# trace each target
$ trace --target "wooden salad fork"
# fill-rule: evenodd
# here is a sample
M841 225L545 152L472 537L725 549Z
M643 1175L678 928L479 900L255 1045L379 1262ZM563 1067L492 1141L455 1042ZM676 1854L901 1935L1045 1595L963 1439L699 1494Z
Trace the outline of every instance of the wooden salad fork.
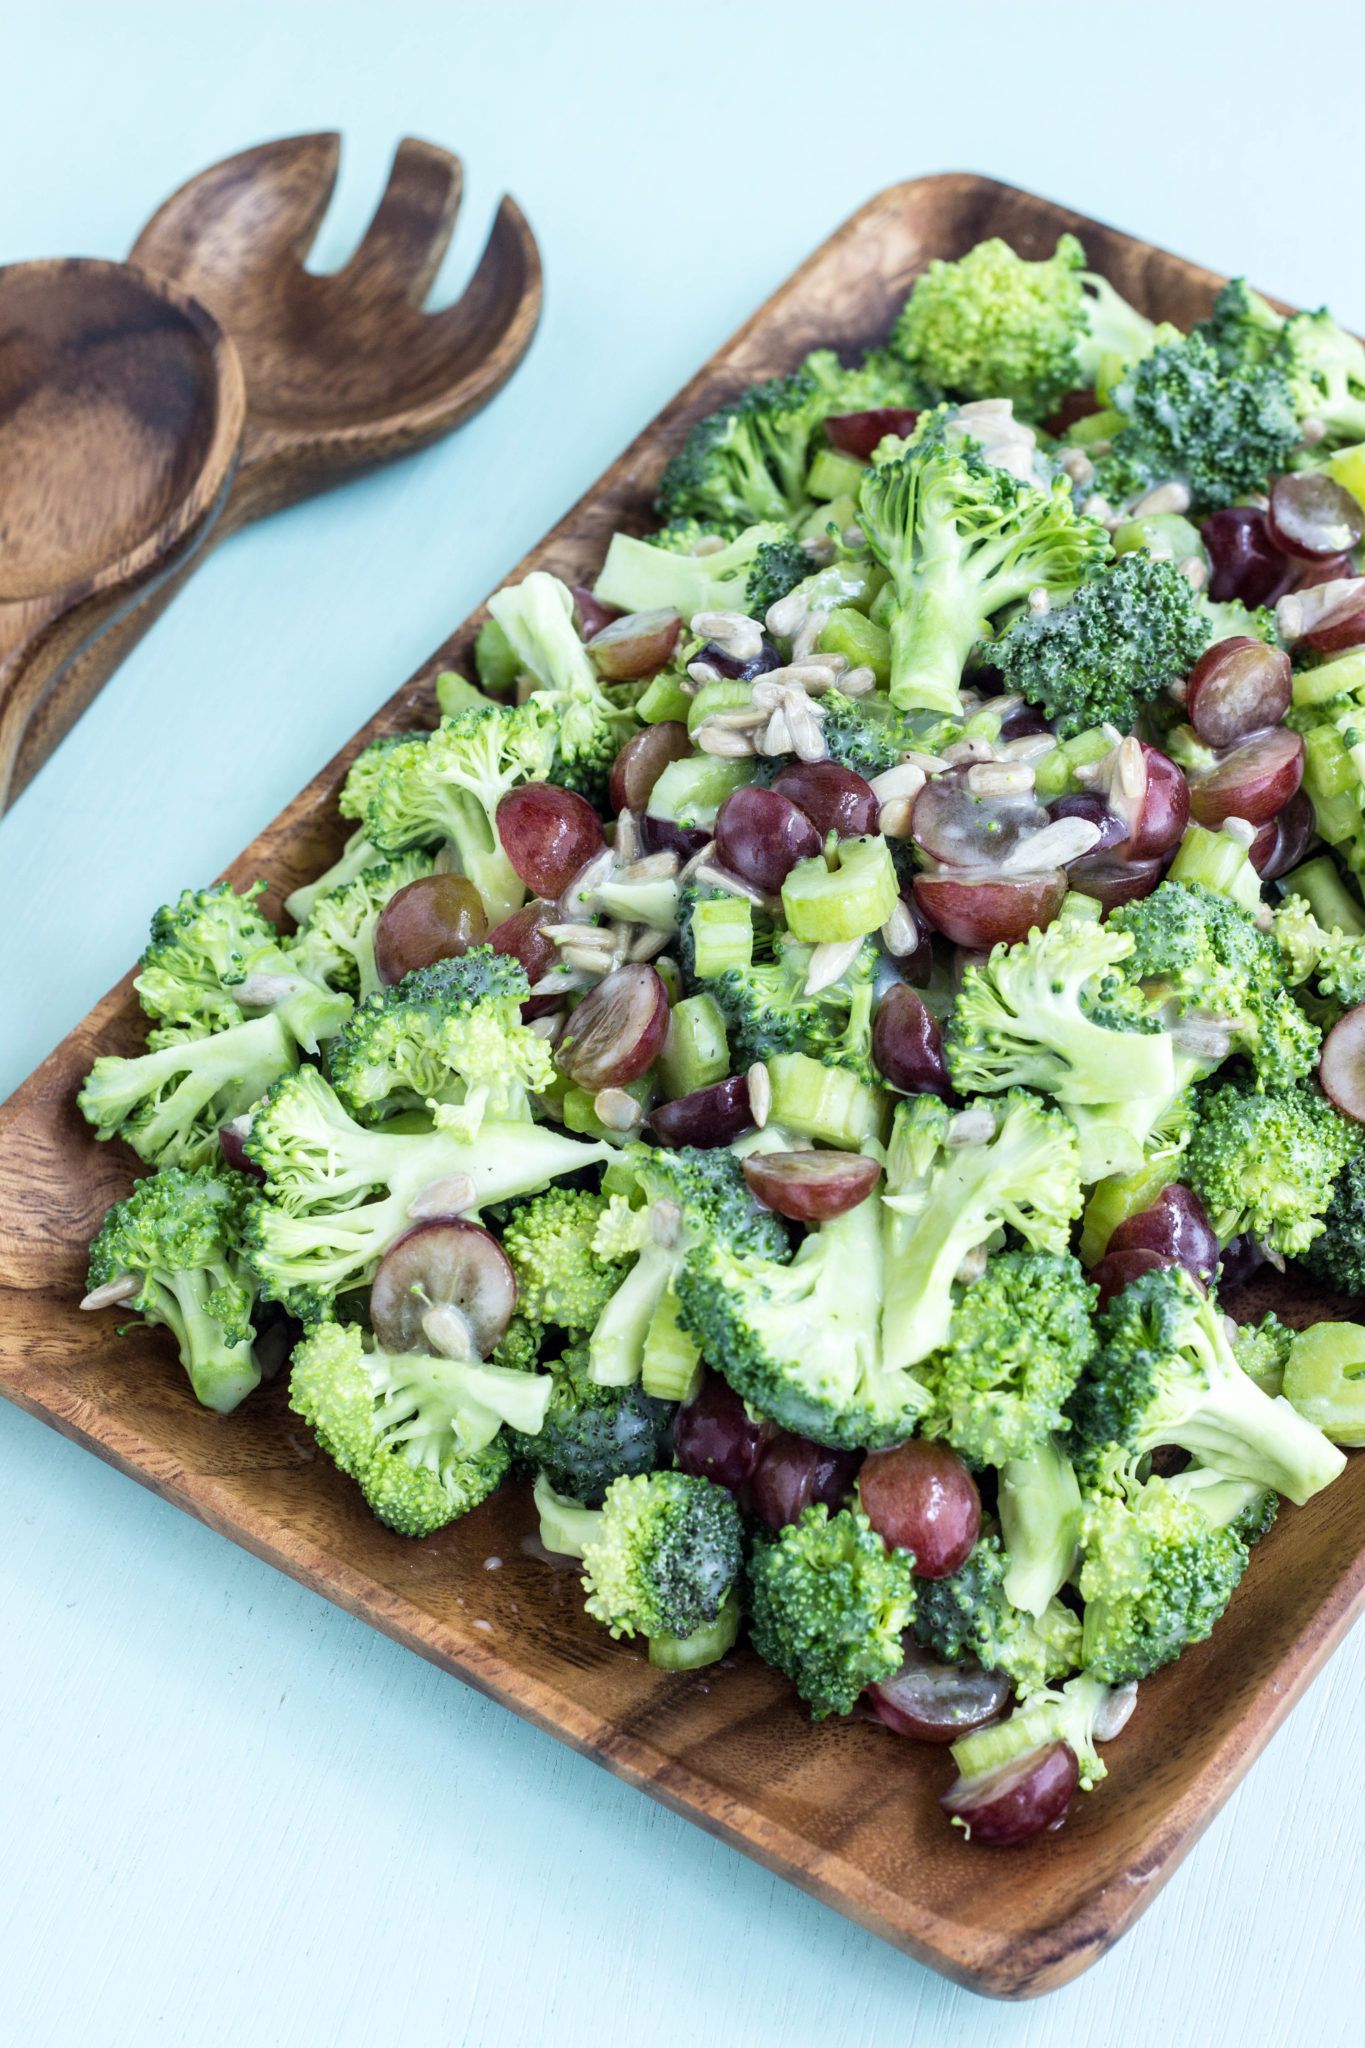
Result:
M303 265L332 195L341 148L337 133L278 139L225 160L192 178L159 208L132 246L129 263L199 303L235 343L245 385L245 417L236 469L223 507L185 563L69 661L0 762L0 792L18 793L215 542L247 523L432 442L482 408L506 382L527 350L539 318L542 291L539 252L528 222L510 196L500 201L483 254L461 299L436 313L421 310L450 239L461 196L462 166L452 153L412 137L400 142L380 204L352 258L335 274L313 275Z

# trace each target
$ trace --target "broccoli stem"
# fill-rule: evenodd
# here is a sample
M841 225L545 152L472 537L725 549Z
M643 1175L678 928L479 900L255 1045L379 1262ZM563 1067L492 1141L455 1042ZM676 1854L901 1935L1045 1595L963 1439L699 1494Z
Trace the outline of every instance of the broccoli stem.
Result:
M605 1386L627 1386L640 1379L651 1323L682 1258L680 1247L664 1247L651 1240L643 1247L634 1266L606 1306L591 1336L589 1376L594 1383Z
M382 852L368 839L363 823L349 837L338 860L314 881L292 892L284 901L284 909L299 927L304 925L319 898L336 892L355 879L367 867L383 860Z
M1039 1618L1071 1574L1081 1522L1081 1495L1074 1468L1052 1436L1022 1458L1009 1460L1001 1470L998 1509L1009 1566L1002 1584L1010 1604Z
M235 1344L226 1343L221 1326L206 1304L213 1287L230 1278L224 1269L197 1269L168 1275L168 1285L160 1290L159 1309L176 1338L198 1402L219 1413L230 1413L259 1384L261 1375L250 1340Z
M536 1479L533 1490L533 1499L538 1512L540 1539L545 1549L559 1555L582 1558L602 1519L601 1511L587 1508L580 1503L557 1493L542 1473Z
M1287 894L1306 900L1317 921L1327 933L1337 929L1345 936L1365 935L1365 916L1329 857L1324 855L1307 862L1285 876L1281 885Z
M684 1671L700 1668L716 1661L733 1648L738 1636L741 1617L741 1605L737 1592L731 1591L714 1621L703 1625L689 1635L681 1637L659 1635L648 1637L648 1655L650 1664L660 1669Z

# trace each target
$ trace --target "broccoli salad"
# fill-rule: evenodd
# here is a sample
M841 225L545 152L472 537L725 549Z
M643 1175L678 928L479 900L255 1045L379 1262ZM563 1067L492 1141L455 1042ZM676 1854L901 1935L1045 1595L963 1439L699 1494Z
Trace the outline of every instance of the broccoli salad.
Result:
M991 240L921 276L885 343L851 365L824 349L696 424L660 479L655 532L614 535L592 588L537 571L491 598L469 676L441 675L436 729L384 734L353 760L338 802L351 833L334 867L286 899L287 930L224 883L156 911L136 987L153 1026L140 1056L98 1058L78 1100L98 1139L120 1138L149 1171L103 1222L84 1300L169 1329L197 1400L226 1415L289 1357L289 1403L383 1524L421 1539L518 1481L545 1550L581 1561L587 1614L681 1673L756 1652L817 1717L858 1714L897 1737L951 1747L943 1810L974 1843L1017 1843L1059 1824L1133 1710L1138 1686L1213 1630L1282 1502L1308 1503L1365 1440L1365 1327L1333 1317L1302 1330L1227 1313L1256 1269L1295 1262L1336 1297L1365 1295L1365 350L1324 312L1284 317L1236 281L1189 335L1140 316L1065 237L1043 262Z

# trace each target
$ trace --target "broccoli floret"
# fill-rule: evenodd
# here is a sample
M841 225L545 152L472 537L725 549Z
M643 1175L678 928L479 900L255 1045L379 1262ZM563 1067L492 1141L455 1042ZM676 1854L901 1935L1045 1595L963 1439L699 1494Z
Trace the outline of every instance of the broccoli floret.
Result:
M1294 1330L1280 1321L1273 1311L1266 1311L1259 1324L1240 1324L1232 1341L1233 1353L1242 1369L1262 1391L1273 1397L1282 1393L1284 1370L1295 1334Z
M196 1397L205 1406L227 1414L260 1383L260 1369L253 1350L252 1312L257 1286L241 1250L243 1211L252 1191L250 1179L227 1169L186 1171L170 1167L138 1183L130 1195L109 1210L91 1248L87 1285L94 1295L134 1276L139 1284L135 1292L117 1291L116 1302L137 1311L146 1323L171 1329ZM104 1302L87 1297L84 1307L103 1307Z
M1106 927L1129 934L1135 947L1123 970L1159 1003L1174 1003L1181 1017L1195 1012L1202 1021L1226 1027L1230 1050L1247 1055L1262 1085L1276 1086L1304 1079L1314 1068L1321 1034L1300 1009L1286 986L1283 953L1274 938L1260 931L1250 913L1228 898L1202 886L1167 880L1149 897L1116 909Z
M997 944L985 963L967 968L948 1025L944 1044L954 1084L964 1093L988 1093L1016 1086L1039 1090L1055 1098L1077 1127L1081 1148L1081 1176L1088 1184L1111 1172L1135 1170L1158 1117L1168 1109L1190 1076L1177 1064L1171 1036L1157 1028L1156 1010L1122 974L1135 948L1132 938L1109 925L1064 917L1014 945Z
M303 1049L316 1055L320 1041L333 1037L351 1013L351 1000L308 974L301 954L283 949L274 926L255 906L266 882L258 881L239 896L228 881L200 891L185 890L175 905L159 908L151 920L151 933L135 983L144 1011L172 1026L218 1030L241 1023L248 1014L274 1013Z
M1080 1666L1081 1621L1055 1597L1037 1618L1012 1606L1003 1588L1010 1561L995 1534L981 1536L959 1571L944 1579L920 1580L913 1627L920 1643L946 1662L956 1662L973 1655L987 1669L1006 1673L1021 1693L1032 1692Z
M971 650L1000 612L1042 587L1052 602L1064 602L1109 556L1106 529L1075 513L1069 483L1061 478L1047 492L986 461L977 442L941 418L920 421L916 439L899 455L868 470L860 489L858 522L876 559L892 573L897 603L889 623L891 646L890 696L896 706L957 714L961 707L959 684Z
M1223 371L1231 373L1246 370L1277 359L1282 353L1283 318L1261 296L1250 289L1244 278L1235 278L1218 292L1211 317L1195 324L1191 332L1200 336L1213 350Z
M689 518L672 522L644 538L651 545L669 552L687 556L717 551L709 544L718 539L725 545L735 539L743 528L734 522L714 522Z
M830 759L870 779L896 765L903 751L926 750L923 741L910 730L889 700L877 691L857 700L832 689L820 699L824 715L821 727L827 755Z
M374 933L384 907L399 890L433 872L433 855L416 848L387 861L379 857L371 845L372 859L354 877L317 899L294 938L285 942L286 954L308 978L340 988L362 1001L382 988L374 959Z
M915 1610L916 1590L911 1553L887 1548L860 1510L842 1509L832 1515L824 1504L811 1506L773 1538L759 1537L750 1560L751 1641L760 1658L790 1679L816 1719L851 1712L863 1688L898 1671L902 1661L902 1636Z
M966 1105L970 1124L960 1123L937 1097L922 1095L897 1102L888 1152L884 1195L886 1287L883 1321L884 1370L898 1379L938 1349L948 1339L954 1308L953 1285L962 1262L1005 1224L1016 1230L1030 1247L1059 1255L1067 1250L1071 1221L1081 1212L1082 1196L1075 1131L1065 1117L1025 1090L1011 1090L1000 1099Z
M871 1041L874 983L881 958L875 941L870 938L837 980L808 996L805 991L814 948L779 934L774 943L774 959L708 977L703 985L722 1011L735 1070L786 1052L802 1052L828 1066L847 1068L868 1083L880 1083L880 1075L871 1062Z
M205 1036L169 1028L157 1035L157 1048L139 1057L102 1056L96 1060L78 1096L78 1105L100 1141L121 1135L141 1159L152 1165L194 1168L220 1159L218 1129L244 1113L297 1064L297 1048L276 1015L268 1015Z
M1309 1270L1328 1284L1348 1295L1365 1296L1365 1152L1357 1148L1339 1170L1324 1214L1322 1231L1300 1256Z
M530 1321L578 1333L590 1331L623 1277L623 1263L598 1257L593 1242L608 1201L604 1195L555 1187L518 1208L504 1229L502 1243L517 1281L518 1311ZM555 1482L556 1490L585 1499L576 1487Z
M611 700L602 686L573 624L573 594L560 579L539 570L490 597L488 609L527 672L536 680L539 715L551 719L556 741L548 780L581 794L598 809L605 810L610 770L623 743L638 726L632 710Z
M715 1623L735 1592L743 1569L743 1532L739 1511L731 1495L716 1483L676 1471L658 1471L615 1479L607 1489L602 1508L582 1548L588 1612L616 1637L640 1633L649 1638L686 1638Z
M1219 509L1265 486L1267 478L1280 472L1300 438L1290 388L1280 367L1269 361L1225 372L1210 341L1198 333L1162 342L1132 367L1112 392L1112 402L1126 417L1113 439L1113 452L1098 464L1096 486L1114 502L1136 495L1162 480L1184 479L1199 510Z
M323 1323L294 1349L289 1404L310 1425L327 1455L358 1484L375 1516L402 1535L422 1538L476 1507L504 1478L511 1459L502 1424L531 1434L539 1427L551 1389L549 1378L490 1365L427 1355L395 1355L368 1349L361 1330L353 1324Z
M748 585L762 548L789 545L792 533L786 524L769 521L747 526L720 550L699 555L658 545L660 534L644 540L616 532L593 592L599 599L632 612L666 608L676 609L686 623L701 612L748 609Z
M757 618L763 618L770 606L777 602L808 577L812 560L795 536L760 544L746 583L744 609Z
M947 1440L970 1464L999 1466L1024 1457L1065 1422L1064 1406L1095 1344L1090 1318L1097 1295L1074 1256L1041 1251L997 1253L980 1279L966 1290L954 1316L948 1342L922 1369L934 1401L920 1425L924 1435Z
M1322 1233L1336 1178L1359 1144L1359 1128L1346 1122L1311 1082L1260 1091L1229 1080L1216 1088L1200 1091L1195 1129L1186 1158L1188 1182L1204 1205L1223 1243L1246 1231L1282 1255L1300 1257Z
M369 838L388 856L447 839L454 846L463 871L479 891L490 926L500 922L523 903L526 891L502 847L496 828L496 809L501 796L520 783L548 779L555 756L556 728L547 693L537 692L523 705L474 707L445 720L428 739L411 738L387 751L365 817Z
M1083 1374L1069 1406L1078 1441L1093 1447L1120 1446L1136 1456L1170 1444L1184 1449L1221 1474L1271 1487L1301 1505L1337 1475L1345 1461L1341 1453L1282 1398L1272 1399L1257 1388L1238 1365L1217 1307L1182 1268L1160 1268L1138 1277L1112 1300L1099 1318L1100 1347Z
M931 401L924 385L900 356L886 349L866 349L859 364L843 366L832 349L819 349L806 356L802 368L804 374L811 378L820 393L822 418L872 410L917 408Z
M1142 1679L1179 1656L1188 1645L1205 1639L1220 1618L1248 1563L1249 1549L1232 1528L1218 1525L1205 1508L1183 1497L1157 1475L1141 1483L1131 1461L1120 1452L1101 1458L1084 1500L1080 1536L1083 1560L1078 1583L1084 1604L1083 1662L1090 1672L1114 1685Z
M1219 293L1211 319L1195 329L1208 340L1225 368L1233 369L1269 363L1280 369L1287 379L1295 412L1300 420L1315 419L1327 430L1321 438L1328 446L1365 440L1365 347L1334 320L1325 307L1285 318L1240 279L1235 279Z
M1043 419L1067 392L1093 382L1106 355L1129 362L1151 345L1153 325L1129 306L1105 279L1085 271L1082 245L1070 234L1061 236L1052 258L1032 263L1020 257L999 237L980 242L956 263L936 259L917 283L893 330L890 346L936 388L967 398L1008 397L1022 418Z
M1172 562L1158 560L1141 548L1122 555L1114 567L1081 588L1069 603L1040 611L1026 610L991 648L991 658L1012 688L1042 709L1062 738L1108 721L1127 733L1144 705L1156 698L1174 678L1186 676L1209 641L1209 627L1190 584Z
M1330 1028L1346 1010L1365 1002L1365 934L1345 934L1335 925L1329 932L1319 923L1309 902L1302 896L1290 895L1274 911L1271 937L1276 945L1282 977L1297 991L1298 999L1322 1028Z
M255 1204L246 1224L250 1255L268 1298L281 1300L306 1322L327 1314L334 1294L369 1281L383 1252L407 1225L410 1203L430 1184L458 1174L474 1183L470 1209L540 1190L556 1178L614 1157L611 1146L586 1144L548 1125L486 1120L473 1143L445 1130L406 1134L367 1130L354 1121L318 1071L306 1066L276 1085L254 1115L245 1150L266 1175L266 1196Z
M520 1009L530 986L517 958L479 946L406 976L401 983L368 997L333 1041L328 1050L328 1073L343 1104L361 1123L372 1124L408 1108L432 1108L441 1128L472 1141L485 1117L529 1122L531 1093L548 1087L554 1072L550 1046L521 1021Z
M812 434L827 409L813 379L801 372L756 384L693 427L682 450L669 462L660 481L655 510L667 522L689 518L750 524L768 520L794 527L812 507L805 485Z
M637 1383L628 1387L602 1387L590 1380L587 1346L576 1346L551 1365L553 1387L541 1429L534 1436L511 1436L513 1453L541 1473L554 1491L592 1508L599 1506L614 1480L650 1472L672 1463L671 1427L676 1405L646 1395Z

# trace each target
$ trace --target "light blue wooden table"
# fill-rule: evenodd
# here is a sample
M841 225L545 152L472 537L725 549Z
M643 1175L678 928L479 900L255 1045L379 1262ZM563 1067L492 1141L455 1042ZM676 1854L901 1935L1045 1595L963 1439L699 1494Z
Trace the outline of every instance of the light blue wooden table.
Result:
M128 965L155 904L215 874L478 600L704 358L830 229L879 186L937 168L975 168L1039 190L1154 240L1365 328L1358 81L1365 40L1358 6L1320 0L1310 16L1260 1L1100 10L1086 5L540 4L176 4L0 0L0 261L70 252L121 256L150 208L193 170L272 135L338 125L348 148L316 262L336 263L368 217L393 141L413 131L466 155L467 208L442 289L458 288L500 190L513 190L542 240L548 288L540 338L511 387L461 435L407 465L244 533L191 584L0 827L0 1095L17 1082ZM553 2042L556 2048L659 2048L695 2040L757 2048L1160 2042L1163 2048L1325 2048L1362 2041L1362 1637L1348 1643L1135 1933L1076 1986L1014 2011L959 1992L167 1507L0 1403L0 2043L33 2048L373 2048Z

